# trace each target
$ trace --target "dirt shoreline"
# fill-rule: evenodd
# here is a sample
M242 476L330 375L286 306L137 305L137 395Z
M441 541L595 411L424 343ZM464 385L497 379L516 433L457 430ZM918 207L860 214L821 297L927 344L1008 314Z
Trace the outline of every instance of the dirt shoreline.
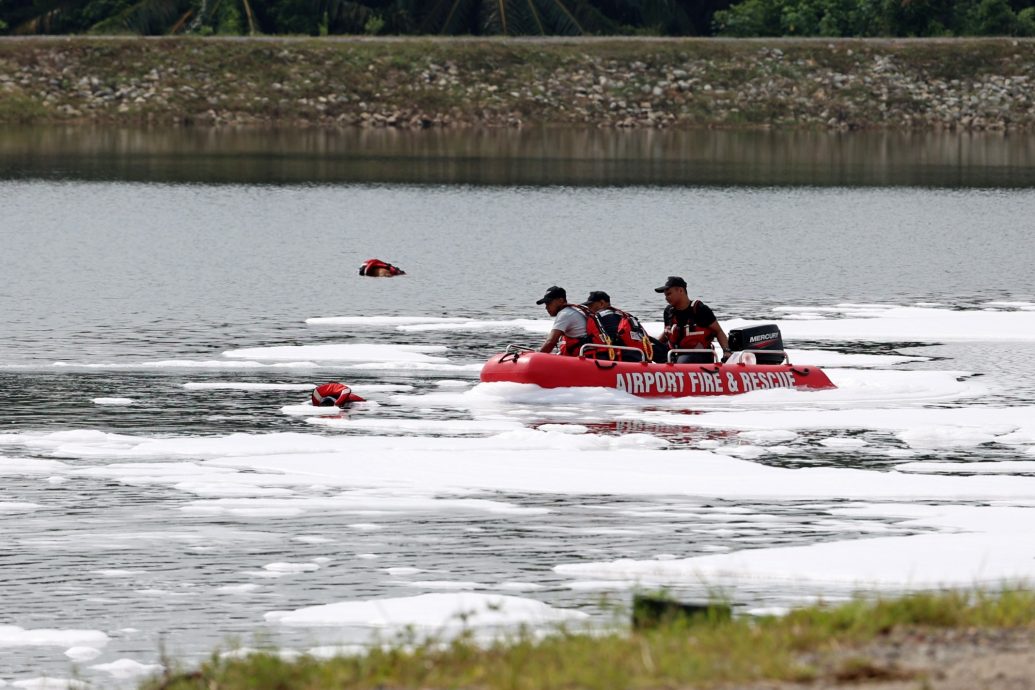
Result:
M0 122L29 124L172 125L347 128L514 127L867 129L997 131L1035 130L1035 39L664 39L635 38L532 39L356 38L155 38L39 37L0 39Z
M805 657L803 663L818 670L815 679L806 683L765 682L753 684L730 686L727 690L856 690L863 688L869 690L1027 690L1035 687L1035 631L1028 629L971 628L967 629L929 629L897 630L861 647L849 647L817 657Z

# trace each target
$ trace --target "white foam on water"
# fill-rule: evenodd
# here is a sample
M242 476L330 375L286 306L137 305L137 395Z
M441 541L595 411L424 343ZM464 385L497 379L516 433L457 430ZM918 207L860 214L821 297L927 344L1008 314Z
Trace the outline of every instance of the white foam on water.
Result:
M819 320L795 320L780 326L785 338L792 340L825 340L897 342L1035 342L1035 311L963 310L912 306L839 304L833 307L776 307L775 312L808 311L838 317ZM727 330L740 326L740 321L727 324Z
M435 385L440 388L466 388L474 384L474 382L465 380L453 379L443 379L435 382Z
M335 513L367 515L372 512L385 513L401 513L431 511L462 511L506 515L539 515L548 513L549 509L526 507L500 501L472 498L438 498L428 493L418 493L420 486L413 486L414 492L406 495L391 491L354 491L326 497L265 498L225 498L191 502L181 507L183 511L194 514L218 515L223 514L249 516L296 516L308 513ZM357 531L373 531L382 529L381 525L374 523L354 523L347 526Z
M0 456L0 476L26 475L49 474L62 471L71 468L67 464L57 461L34 458L16 458Z
M91 686L86 682L76 679L43 676L18 680L11 683L12 687L19 688L25 690L88 690Z
M140 570L112 569L101 569L89 571L91 574L95 574L103 577L114 578L134 577L140 574L144 574L148 571Z
M55 367L74 369L103 370L111 370L115 371L128 370L196 369L201 370L302 369L312 369L321 368L320 364L309 361L279 362L269 364L257 361L199 360L169 360L128 362L71 362L59 361L51 364Z
M951 408L928 408L813 410L804 415L801 410L766 410L713 412L691 415L677 415L661 412L640 413L637 418L663 424L722 429L765 430L863 430L892 432L911 447L926 449L968 448L1005 439L1004 445L1013 445L1028 438L1028 430L1035 428L1035 406L1002 407L975 406Z
M425 581L415 581L403 583L407 586L428 589L453 590L463 590L484 589L486 586L481 583L470 581L423 580Z
M401 372L409 373L416 371L429 373L442 372L457 374L464 372L480 372L483 366L483 362L463 364L449 364L444 360L440 362L403 362L399 361L381 362L370 362L358 364L347 364L338 366L337 370L346 370L367 372L372 371L381 371L394 373Z
M344 409L333 406L315 406L308 402L282 406L279 411L286 416L307 417L317 416L332 417L347 414L355 408L358 408L359 403L352 403L349 408Z
M775 583L905 588L969 587L1030 580L1035 571L1030 562L1035 556L1028 548L1019 553L1013 544L1018 536L982 535L922 535L835 542L780 549L757 549L677 561L636 561L557 566L558 572L572 576L625 577L639 583L662 584L740 584L753 581ZM958 559L966 560L968 568L958 568Z
M74 646L64 651L65 656L74 662L81 662L90 661L101 655L102 651L96 648L87 646Z
M92 402L97 405L106 406L126 406L133 405L135 401L131 398L117 397L99 397L92 399Z
M849 437L832 437L819 440L820 445L828 448L837 449L856 449L868 445L866 441L862 439Z
M549 334L553 321L546 319L471 320L466 321L431 323L401 324L396 327L398 331L409 332L455 331L468 332L505 331L521 331L538 335L544 335Z
M334 540L330 538L318 535L302 535L291 538L293 540L301 543L316 544L334 543Z
M895 466L895 471L918 473L953 473L976 474L1035 474L1035 461L1017 460L1019 461L971 462L917 462L900 464Z
M104 672L110 674L113 678L120 679L127 679L156 674L164 670L163 666L159 664L144 664L128 658L122 658L109 663L93 665L89 667L94 670Z
M61 647L84 646L103 647L109 642L109 638L105 633L95 630L69 629L27 629L16 626L6 625L0 625L0 648L17 647L57 646Z
M994 442L997 436L1006 434L1012 427L992 425L984 428L966 427L962 428L947 426L919 426L897 432L896 436L911 448L931 450L973 448L980 445Z
M584 434L589 432L589 428L583 425L577 424L542 424L535 428L541 431L571 434Z
M478 409L498 409L521 405L547 406L574 405L585 407L610 406L614 405L637 406L647 404L640 398L618 390L603 388L562 388L546 389L536 385L510 382L478 383L471 390L454 392L448 391L412 395L400 394L391 397L392 402L407 406L437 408Z
M43 507L42 505L36 503L26 502L6 502L0 501L0 514L9 513L18 513L35 511Z
M323 344L319 345L279 346L238 349L224 352L223 356L230 359L266 362L292 362L302 360L320 362L333 362L422 363L435 364L449 362L445 358L432 356L427 353L442 353L448 350L446 346L425 345L358 344Z
M263 566L263 569L271 572L284 573L295 573L315 571L319 569L319 565L315 563L303 563L275 562Z
M357 418L337 417L333 418L316 417L305 420L310 424L333 429L350 430L382 431L398 433L421 434L454 434L458 435L498 433L524 428L519 422L503 420L494 421L484 420L449 420L382 418Z
M813 366L842 368L846 367L869 368L884 367L916 362L928 361L930 358L912 355L883 355L851 353L823 350L810 350L787 348L789 361L795 364L801 363Z
M759 445L768 446L774 444L780 444L790 442L799 438L798 434L792 431L779 429L774 430L746 431L739 433L738 437Z
M1002 307L1018 309L1022 310L1035 311L1035 303L1024 301L991 301L985 303L986 306L993 307Z
M413 567L391 567L382 569L388 574L398 576L415 574L426 571L422 569Z
M235 482L209 482L205 483L193 482L180 482L173 485L175 489L199 496L210 498L223 498L271 496L288 496L294 494L293 489L259 486L251 484L242 485ZM250 477L250 481L262 481L258 478Z
M236 390L251 391L255 390L286 391L311 391L318 384L312 383L274 383L240 382L224 381L226 382L190 382L183 384L184 388L190 390ZM375 393L408 391L413 389L413 385L405 384L370 384L362 383L354 385L350 384L350 388L358 395L364 396Z
M444 632L468 629L512 627L522 625L550 625L582 621L588 618L587 614L578 611L556 608L535 600L513 596L464 592L460 593L435 593L403 598L387 598L358 601L348 601L287 611L277 611L264 614L267 621L281 625L295 627L342 627L353 626L378 629L399 629L412 628L425 631Z
M478 504L458 504L435 496L482 491L575 494L680 494L731 498L854 497L874 498L967 496L1008 497L1035 495L1028 478L983 477L924 477L913 474L826 468L788 470L737 460L702 450L659 450L669 444L647 434L612 436L520 429L487 437L333 436L287 433L209 437L112 439L110 434L70 434L80 440L72 444L67 433L22 436L65 453L75 450L93 458L101 447L108 453L140 458L190 456L207 460L187 466L169 476L140 474L131 480L184 482L197 465L221 482L256 482L276 486L321 484L346 488L380 487L381 494L352 491L333 497L230 499L196 502L211 509L303 509L308 510L478 508ZM978 407L904 410L815 410L806 416L792 410L717 412L692 415L649 413L661 421L695 426L751 430L832 429L885 429L893 431L924 425L997 429L1001 434L1033 418L1033 408ZM125 468L97 468L82 471L105 471L118 478L129 474ZM483 510L516 510L514 506L487 501ZM259 472L254 473L225 474L237 467ZM174 463L153 463L158 473Z
M1035 543L1027 537L1035 508L908 504L876 505L835 510L838 514L862 517L902 517L906 526L956 530L952 533L920 534L822 543L805 546L760 548L672 561L622 559L608 562L564 564L554 567L556 572L576 578L600 577L653 585L659 585L779 583L823 589L827 586L908 589L993 586L1031 581L1035 573Z

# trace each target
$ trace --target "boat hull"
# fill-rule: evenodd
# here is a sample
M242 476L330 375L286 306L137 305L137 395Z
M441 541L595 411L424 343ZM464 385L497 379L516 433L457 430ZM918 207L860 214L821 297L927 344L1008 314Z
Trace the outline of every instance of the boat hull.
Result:
M612 388L643 397L685 397L735 395L753 391L781 388L790 389L832 389L836 387L821 369L813 366L742 364L691 364L627 362L616 362L535 352L496 354L483 365L480 379L484 382L499 382L503 381L534 384L544 388L577 387L595 387Z

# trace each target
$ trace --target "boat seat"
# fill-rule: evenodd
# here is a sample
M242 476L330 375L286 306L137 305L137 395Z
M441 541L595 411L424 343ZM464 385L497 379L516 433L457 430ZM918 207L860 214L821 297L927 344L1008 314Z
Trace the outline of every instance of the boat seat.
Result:
M762 365L779 365L784 363L785 359L785 353L782 351L767 352L763 351L753 351L757 364Z
M713 351L709 350L702 350L699 352L686 352L676 355L674 361L679 364L692 363L699 363L710 364L715 362L715 357Z

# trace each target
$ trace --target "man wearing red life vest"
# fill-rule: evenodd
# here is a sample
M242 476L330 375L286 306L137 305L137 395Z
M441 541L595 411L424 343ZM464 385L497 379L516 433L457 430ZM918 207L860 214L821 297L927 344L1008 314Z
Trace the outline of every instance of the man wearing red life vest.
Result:
M568 303L565 289L557 286L551 286L536 304L545 306L547 312L554 320L549 336L540 349L541 352L550 353L560 344L560 355L577 356L582 345L594 342L594 338L588 333L587 324L589 317L589 310L581 305L573 305Z
M652 343L636 317L613 306L607 293L599 290L590 292L586 301L581 303L595 315L609 339L611 344L624 347L635 348L640 352L618 351L617 358L622 361L651 361L653 353Z
M690 300L687 291L687 284L683 278L676 276L669 276L665 285L654 289L659 293L663 293L668 304L664 311L664 322L665 330L661 340L672 349L710 349L714 340L718 340L723 352L723 362L727 359L731 353L726 335L711 309L700 300Z

